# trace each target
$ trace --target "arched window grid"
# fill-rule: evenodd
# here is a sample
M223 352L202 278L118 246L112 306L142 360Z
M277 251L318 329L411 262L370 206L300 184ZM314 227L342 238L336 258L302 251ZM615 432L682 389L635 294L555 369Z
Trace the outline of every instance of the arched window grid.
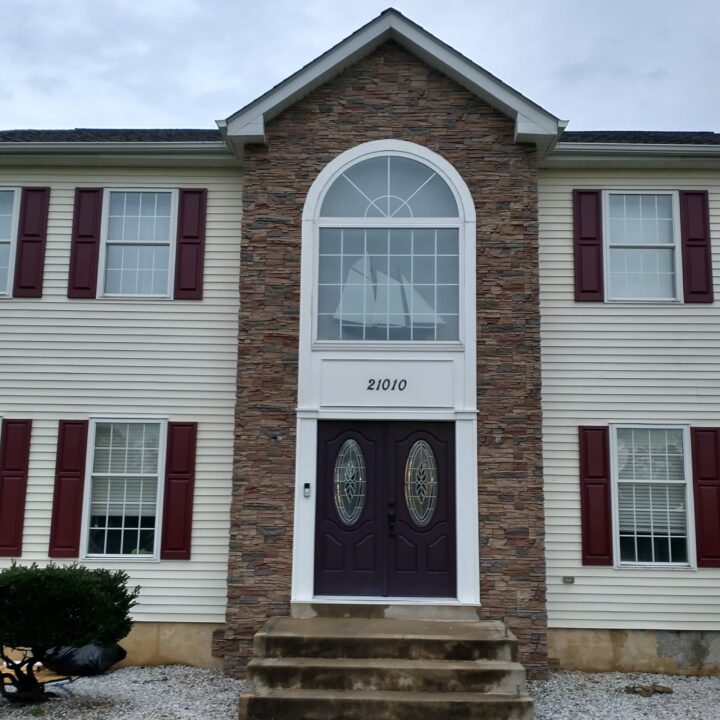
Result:
M313 342L325 345L346 347L354 341L365 347L375 344L385 347L397 346L462 347L465 310L464 256L465 224L463 203L452 180L439 168L425 158L410 153L386 150L360 156L337 170L325 185L318 198L314 217L315 233L313 313ZM428 174L413 192L415 198L428 184L440 182L451 195L455 209L454 216L424 215L415 211L404 198L395 196L390 189L379 200L377 194L365 193L366 206L373 208L375 214L328 215L321 213L328 194L339 180L348 183L347 174L367 160L380 159L390 162L393 158L406 159L421 164ZM389 265L379 269L371 264L379 255L373 254L372 244L384 231L387 235ZM395 256L392 249L408 242L403 236L410 236L410 251L406 256L404 248ZM408 272L391 266L394 258L405 262ZM332 264L333 283L326 282L328 269ZM385 280L380 284L364 279ZM354 277L358 282L347 282Z

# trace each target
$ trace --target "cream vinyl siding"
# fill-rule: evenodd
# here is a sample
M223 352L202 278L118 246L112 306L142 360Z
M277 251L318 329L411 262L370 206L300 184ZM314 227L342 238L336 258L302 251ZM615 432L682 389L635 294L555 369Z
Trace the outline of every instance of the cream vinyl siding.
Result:
M545 171L539 179L540 259L544 454L549 625L557 628L720 629L720 569L582 567L581 548L578 464L578 426L620 423L720 426L720 230L720 173L647 171ZM668 303L574 303L572 192L573 188L644 190L708 189L716 303L711 305ZM575 577L575 584L563 584L563 576Z
M144 621L223 622L226 599L236 371L241 210L241 178L239 169L55 169L0 169L0 185L51 186L43 298L34 300L0 299L0 414L5 418L31 418L33 425L22 561L47 561L58 427L59 419L116 418L158 418L199 422L191 561L87 560L86 565L125 569L143 590L134 618ZM208 188L208 205L203 300L141 299L68 300L67 283L75 186L135 188Z

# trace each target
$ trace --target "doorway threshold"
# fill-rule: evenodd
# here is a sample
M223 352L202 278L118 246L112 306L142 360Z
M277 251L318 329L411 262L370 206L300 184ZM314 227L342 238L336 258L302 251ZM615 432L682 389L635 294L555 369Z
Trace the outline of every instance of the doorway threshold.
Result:
M291 602L291 617L298 618L331 617L336 618L375 618L457 621L477 622L480 618L481 605L461 602L452 598L365 597L329 596L316 596L308 602Z

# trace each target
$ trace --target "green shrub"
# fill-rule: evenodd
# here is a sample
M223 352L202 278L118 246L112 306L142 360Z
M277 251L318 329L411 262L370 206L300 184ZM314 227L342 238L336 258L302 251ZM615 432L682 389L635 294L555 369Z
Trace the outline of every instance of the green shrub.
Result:
M76 564L61 566L52 563L42 568L36 565L22 566L14 563L10 568L0 571L0 655L14 673L7 673L16 692L8 692L0 681L0 694L12 700L38 701L44 699L44 693L33 674L33 668L50 648L61 646L81 646L93 643L109 646L128 635L132 626L130 611L136 603L140 588L128 589L127 584L129 577L125 572L102 569L90 569ZM25 650L25 659L20 663L10 661L3 651L6 647Z

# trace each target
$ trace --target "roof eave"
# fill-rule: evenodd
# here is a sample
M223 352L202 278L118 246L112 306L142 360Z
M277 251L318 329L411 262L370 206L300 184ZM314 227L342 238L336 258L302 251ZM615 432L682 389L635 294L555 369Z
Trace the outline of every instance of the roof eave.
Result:
M449 77L515 121L515 138L517 142L531 142L547 150L556 141L564 126L560 120L507 85L396 11L387 11L266 93L228 118L217 123L229 146L236 152L241 153L243 144L266 142L265 124L284 110L345 69L370 53L387 40L395 40L417 57Z
M556 169L617 167L621 168L688 168L709 169L720 168L720 145L674 144L630 143L568 143L558 142L542 161L541 167Z
M81 164L86 165L124 165L128 164L141 165L237 165L237 159L222 140L210 141L155 142L151 141L135 142L122 141L86 142L43 142L39 141L21 142L0 142L0 164L11 165Z

